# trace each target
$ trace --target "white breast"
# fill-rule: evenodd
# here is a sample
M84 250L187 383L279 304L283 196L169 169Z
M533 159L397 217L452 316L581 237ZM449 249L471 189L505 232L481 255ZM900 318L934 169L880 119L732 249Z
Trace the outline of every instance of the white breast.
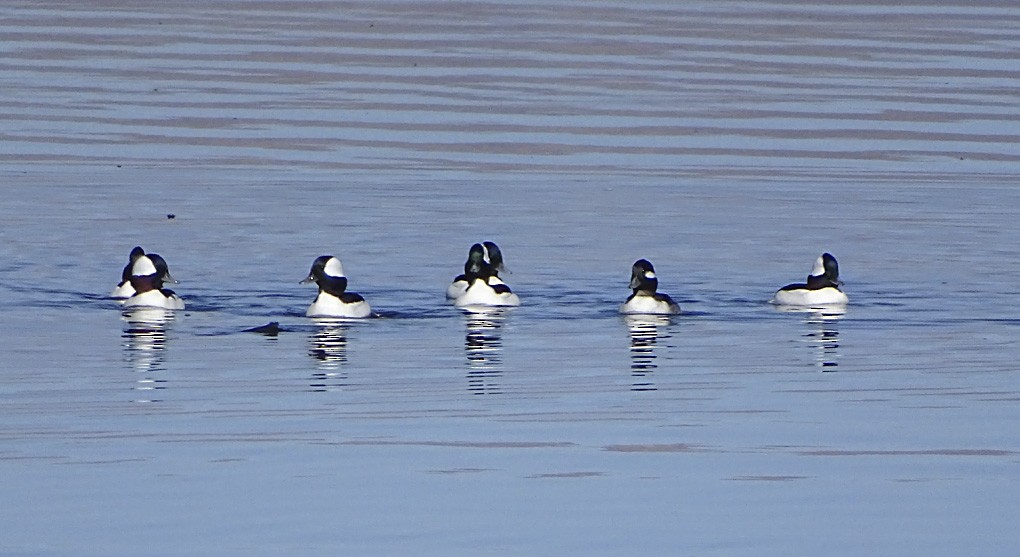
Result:
M498 293L487 283L484 280L476 279L464 293L453 302L455 306L461 308L473 306L520 306L520 300L516 294L511 292ZM493 282L499 279L493 278Z
M185 305L182 299L175 295L168 297L160 290L151 290L140 294L136 294L124 301L123 307L127 308L132 307L147 307L160 308L174 310L183 310Z
M845 293L833 287L827 287L813 290L805 289L782 290L778 291L771 302L778 305L809 307L835 305L846 305L849 299Z
M672 305L664 301L655 299L653 296L645 295L636 295L627 302L621 305L619 309L620 313L627 314L666 315L681 313L679 306Z
M363 318L371 316L372 312L370 305L364 301L360 301L352 303L346 303L334 296L325 292L320 292L313 303L306 309L306 316L311 317L330 317Z

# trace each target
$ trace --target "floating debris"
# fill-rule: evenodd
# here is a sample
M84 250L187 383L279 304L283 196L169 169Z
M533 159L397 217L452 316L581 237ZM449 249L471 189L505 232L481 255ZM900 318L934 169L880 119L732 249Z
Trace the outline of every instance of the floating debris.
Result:
M270 336L277 336L282 329L280 328L279 323L274 321L264 325L243 330L242 332L252 332Z

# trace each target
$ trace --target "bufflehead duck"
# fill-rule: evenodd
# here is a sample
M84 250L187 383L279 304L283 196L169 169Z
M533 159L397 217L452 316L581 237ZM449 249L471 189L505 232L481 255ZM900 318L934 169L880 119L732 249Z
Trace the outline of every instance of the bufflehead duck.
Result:
M823 253L815 262L806 283L797 283L784 286L774 295L772 303L787 306L813 306L844 305L848 303L848 296L840 288L838 264L835 258L829 253Z
M132 266L137 259L145 254L144 250L139 246L135 246L131 251L129 255L129 261L122 271L122 279L110 294L112 298L125 299L134 294L134 290L130 282Z
M520 299L503 281L498 278L498 271L491 262L485 260L487 253L490 257L493 252L488 250L481 244L474 244L469 251L469 258L465 266L465 272L462 278L466 286L463 292L454 299L454 306L462 308L473 306L520 306ZM502 258L497 247L495 253L502 268Z
M657 293L657 280L652 264L643 258L634 263L632 270L632 277L629 285L634 291L619 308L620 313L627 314L668 315L681 313L681 307L667 295L662 293Z
M306 312L307 317L331 317L362 318L372 316L371 308L361 295L350 292L345 292L347 285L347 280L340 260L333 256L323 255L314 260L309 276L299 283L303 284L314 282L319 286L319 293Z
M448 289L446 295L448 299L455 300L464 294L470 285L467 278L469 270L473 263L473 257L480 257L479 261L489 264L491 268L488 281L491 284L504 284L497 274L502 271L510 274L509 270L505 267L501 250L494 242L488 241L472 246L468 260L465 264L465 273L455 277Z
M145 255L141 255L132 263L130 282L134 292L123 304L124 308L133 307L150 307L177 310L183 310L185 305L182 299L171 290L163 288L164 282L176 282L169 274L168 267L165 260L159 255L150 253Z

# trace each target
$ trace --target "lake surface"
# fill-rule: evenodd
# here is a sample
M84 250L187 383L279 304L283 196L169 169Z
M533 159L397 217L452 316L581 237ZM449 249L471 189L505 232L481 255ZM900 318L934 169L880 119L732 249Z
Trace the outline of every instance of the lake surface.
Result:
M0 10L0 179L0 555L337 555L1012 555L1019 545L1020 487L1020 302L1017 295L1020 189L1020 13L1010 1L953 6L921 1L893 7L867 2L214 2L6 3ZM464 315L443 298L473 242L499 243L523 306L492 314ZM107 296L135 244L166 257L187 311L125 313ZM380 317L353 323L320 322L303 317L316 289L298 283L321 254L335 254ZM845 312L783 312L767 303L776 287L803 279L823 250L836 255L851 303ZM661 289L680 301L685 313L666 320L619 317L634 259L654 262ZM243 331L278 321L277 336Z

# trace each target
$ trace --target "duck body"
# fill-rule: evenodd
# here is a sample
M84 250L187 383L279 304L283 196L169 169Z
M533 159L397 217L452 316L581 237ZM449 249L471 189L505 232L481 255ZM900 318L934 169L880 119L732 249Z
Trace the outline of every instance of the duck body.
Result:
M631 315L675 315L681 313L680 306L668 295L661 293L648 293L643 291L639 291L632 294L620 307L620 313Z
M163 288L159 289L154 289L144 292L137 292L123 302L123 308L141 307L152 308L158 308L172 310L181 310L185 309L185 303L173 290Z
M173 280L169 274L167 265L164 259L156 254L146 254L138 257L131 265L131 271L130 284L134 293L123 302L123 307L128 308L142 307L175 310L183 310L185 306L184 301L172 290L163 287L164 280L168 279Z
M494 307L520 306L520 298L496 277L492 282L485 277L477 276L463 294L452 303L457 307L485 306Z
M362 296L356 293L343 292L339 297L327 292L321 291L306 311L306 316L311 317L365 318L372 316L372 309Z
M785 306L808 307L845 305L849 302L848 297L840 288L841 284L839 277L838 262L830 253L823 253L816 261L805 283L796 283L787 285L779 289L773 297L772 303Z
M669 295L657 292L657 279L652 264L644 259L640 259L633 265L630 286L632 293L620 307L619 312L623 314L634 315L673 315L681 313L681 307Z
M372 310L370 306L360 294L346 291L348 281L344 273L340 260L332 256L321 256L314 261L309 275L301 283L315 282L319 288L318 294L310 306L306 309L305 316L312 317L364 318L372 316Z
M521 302L517 294L513 293L510 287L497 278L479 276L472 279L470 285L463 294L454 300L454 305L459 308L465 308L473 306L504 307L519 306Z
M803 288L804 285L793 284L777 291L773 298L773 303L777 305L810 307L848 304L848 296L836 287L827 287L816 289Z

